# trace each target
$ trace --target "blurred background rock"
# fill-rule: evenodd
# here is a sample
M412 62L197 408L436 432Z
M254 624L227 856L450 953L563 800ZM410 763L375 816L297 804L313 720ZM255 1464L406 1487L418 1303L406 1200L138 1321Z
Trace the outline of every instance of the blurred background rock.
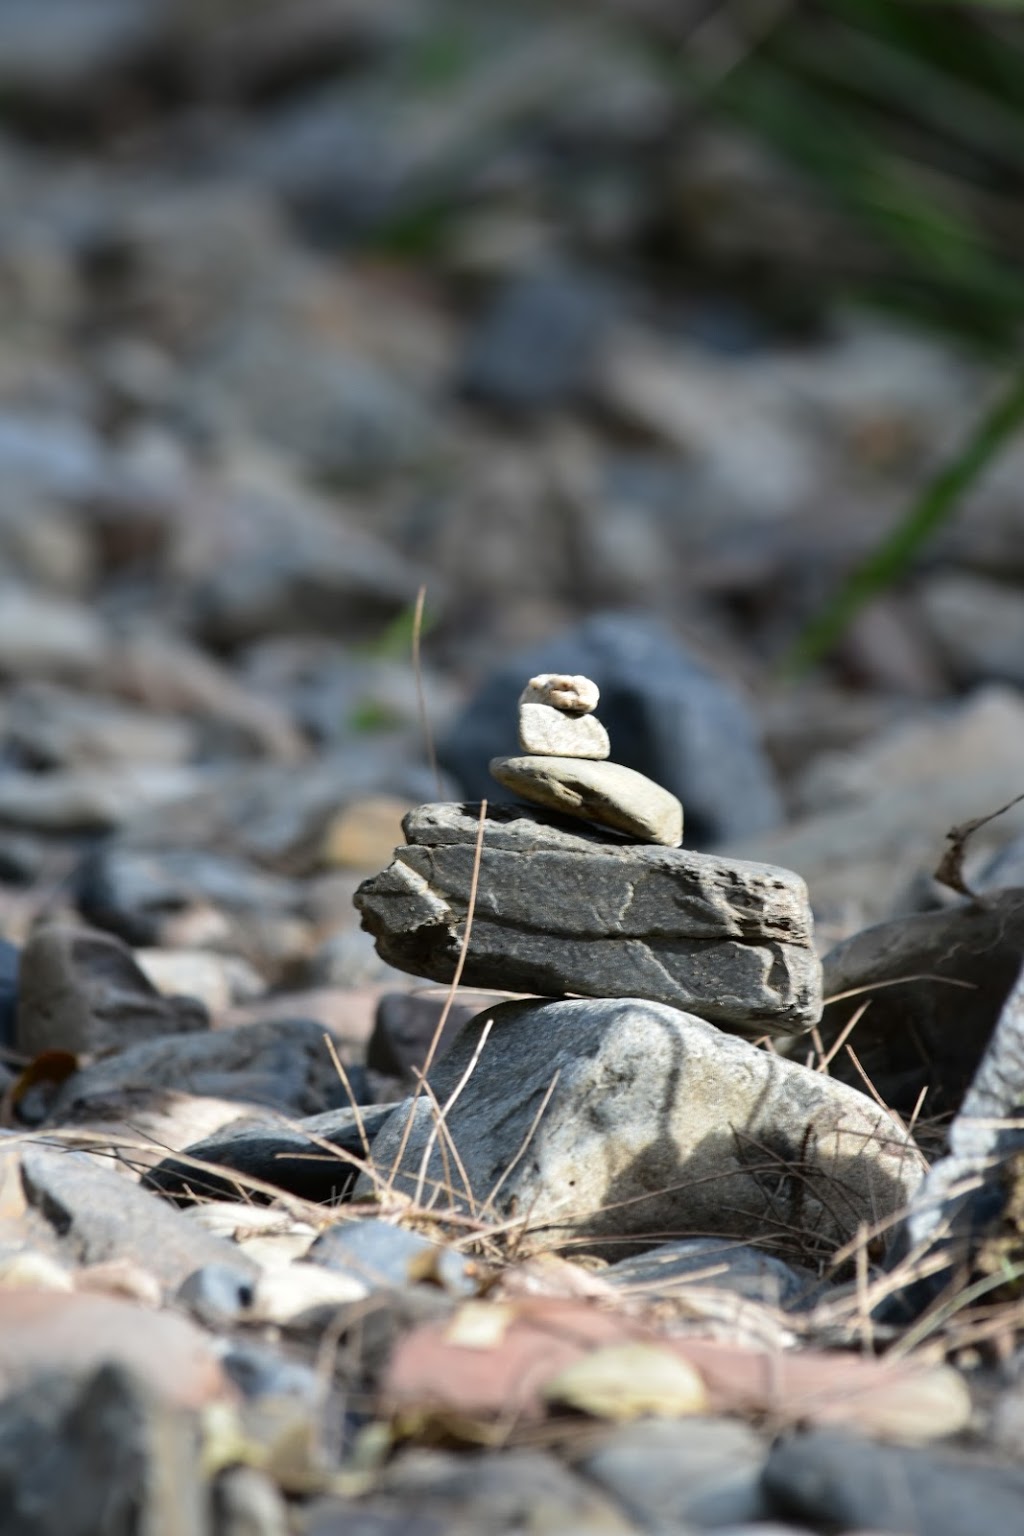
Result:
M1024 289L1024 25L1009 7L833 0L702 3L638 0L0 0L0 920L10 940L70 908L136 944L219 951L247 961L270 985L363 985L381 972L349 909L360 872L386 861L404 808L425 798L480 793L509 679L594 647L593 675L616 695L611 752L668 780L688 806L690 844L788 863L808 878L823 945L871 920L947 900L929 879L951 823L995 810L1024 789L1024 447L1016 434ZM409 653L413 605L425 583L424 695L447 775L438 788L427 762ZM978 866L1024 832L1020 806L978 834ZM841 593L870 560L859 607Z

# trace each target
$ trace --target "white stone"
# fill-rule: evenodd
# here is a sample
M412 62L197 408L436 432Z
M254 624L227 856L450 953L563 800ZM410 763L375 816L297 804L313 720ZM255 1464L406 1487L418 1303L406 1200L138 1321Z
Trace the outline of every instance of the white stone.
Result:
M518 712L518 740L525 754L592 760L604 760L610 756L610 744L607 732L594 714L571 714L548 704L520 702Z
M520 697L520 704L545 704L563 712L575 714L586 714L595 711L600 696L597 685L591 680L581 675L559 674L539 674L530 679Z

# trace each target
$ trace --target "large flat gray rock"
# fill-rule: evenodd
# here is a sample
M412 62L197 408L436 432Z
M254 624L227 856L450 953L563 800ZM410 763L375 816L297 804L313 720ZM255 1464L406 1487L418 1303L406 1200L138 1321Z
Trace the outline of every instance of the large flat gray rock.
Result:
M520 1252L579 1246L616 1258L668 1237L705 1235L750 1238L786 1256L824 1257L859 1228L902 1209L923 1177L924 1161L897 1123L866 1095L673 1009L642 1000L575 1000L503 1003L474 1019L428 1077L437 1100L444 1105L463 1082L445 1121L470 1188L436 1129L436 1111L426 1095L399 1108L374 1140L372 1156L379 1178L388 1179L401 1150L393 1187L445 1208L450 1202L492 1220L523 1222ZM472 1072L465 1078L489 1018L494 1023ZM373 1188L365 1174L356 1184L356 1199Z
M558 817L522 808L497 806L487 816L471 938L462 979L466 985L516 992L643 998L677 1007L749 1036L805 1031L821 1016L821 967L812 945L812 922L803 880L783 869L679 849L627 843L590 830L568 830ZM434 804L413 810L403 823L409 846L398 849L388 869L361 884L354 900L382 958L399 969L446 983L454 974L468 913L478 818L473 806Z

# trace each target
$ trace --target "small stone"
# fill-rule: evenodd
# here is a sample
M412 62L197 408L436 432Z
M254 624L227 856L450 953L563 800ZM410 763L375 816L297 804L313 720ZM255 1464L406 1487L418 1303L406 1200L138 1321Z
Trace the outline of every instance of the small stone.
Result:
M520 704L544 704L568 714L588 714L595 710L600 696L598 687L593 681L582 675L552 673L537 675L531 678L520 697Z
M5 1293L0 1318L0 1386L5 1394L25 1386L36 1392L41 1375L59 1371L81 1381L102 1366L123 1368L142 1380L165 1401L194 1409L226 1395L226 1382L214 1340L186 1318L146 1307L106 1295L26 1289Z
M164 1536L209 1536L211 1529L197 1455L197 1432L193 1417L161 1400L133 1371L105 1362L88 1379L77 1384L71 1377L50 1375L4 1397L0 1413L0 1506L4 1511L4 1528L13 1536L83 1536L90 1532L160 1532Z
M518 710L518 739L524 753L590 760L605 760L611 751L608 733L593 714L575 715L548 704L521 701Z
M616 762L593 762L565 757L533 755L491 759L489 772L500 783L533 803L619 831L637 840L678 848L683 838L683 806L677 798L646 777Z
M248 1105L263 1105L289 1115L319 1114L349 1102L324 1040L325 1027L311 1019L282 1018L206 1033L149 1040L84 1067L66 1080L50 1113L64 1124L93 1120L128 1119L166 1103L169 1094L189 1094L241 1101ZM362 1086L359 1070L353 1066L349 1080Z

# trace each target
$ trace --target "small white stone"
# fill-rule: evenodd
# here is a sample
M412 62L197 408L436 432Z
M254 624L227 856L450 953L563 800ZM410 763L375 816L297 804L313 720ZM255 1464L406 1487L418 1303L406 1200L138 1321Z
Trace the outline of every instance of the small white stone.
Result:
M520 697L520 704L544 704L564 713L579 715L589 714L595 710L600 697L598 687L592 680L581 675L557 674L539 674L529 680Z
M574 714L563 712L548 704L521 701L518 712L518 739L523 752L529 754L592 760L604 760L610 755L610 742L605 728L593 714Z

